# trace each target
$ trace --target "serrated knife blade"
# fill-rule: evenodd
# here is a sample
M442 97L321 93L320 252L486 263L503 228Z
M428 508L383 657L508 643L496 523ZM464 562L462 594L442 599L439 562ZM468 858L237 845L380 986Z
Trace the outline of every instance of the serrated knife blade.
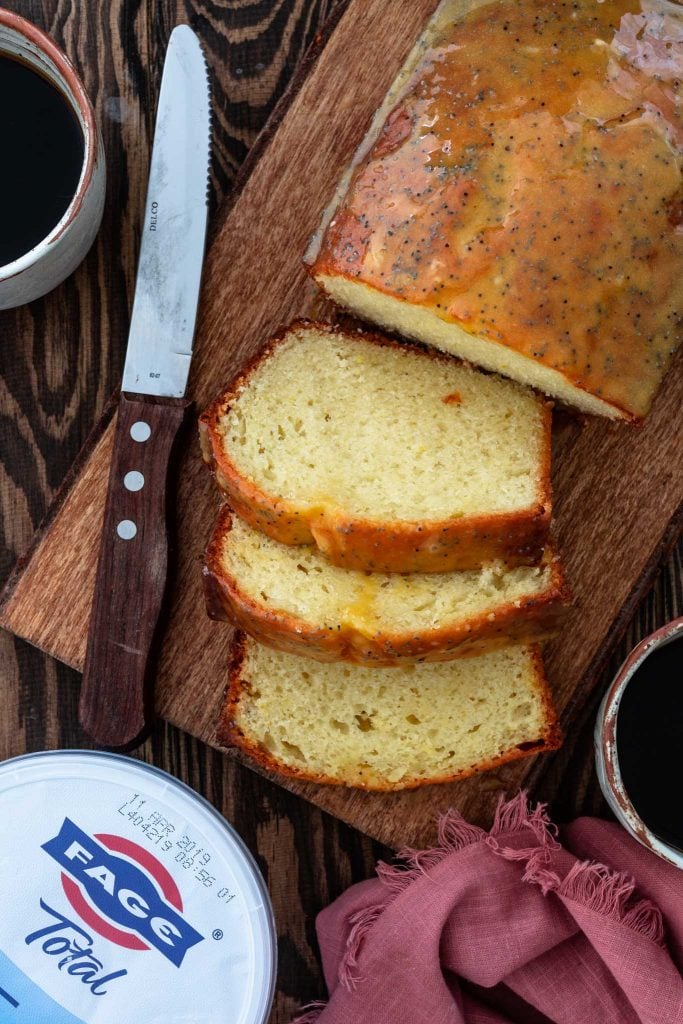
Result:
M122 385L123 392L182 398L185 392L191 358L206 235L208 173L210 149L210 109L207 67L199 41L188 25L175 27L168 45L160 91L135 292Z
M169 531L166 520L167 496L173 492L174 445L191 402L185 396L191 358L206 234L208 171L211 129L208 73L200 44L190 27L178 26L170 37L161 84L133 309L113 446L79 708L80 724L102 747L131 748L145 736L153 719L153 653L167 581Z

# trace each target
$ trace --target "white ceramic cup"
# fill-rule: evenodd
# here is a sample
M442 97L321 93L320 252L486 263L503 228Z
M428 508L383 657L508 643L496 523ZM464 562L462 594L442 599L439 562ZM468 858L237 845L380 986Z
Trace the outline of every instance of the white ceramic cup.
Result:
M643 845L665 860L679 868L683 868L683 853L657 837L648 827L636 811L624 785L620 769L617 748L618 713L623 694L628 684L645 660L654 650L683 636L683 617L667 624L637 645L626 660L605 695L598 712L594 733L597 775L603 793L614 814L627 831ZM679 799L679 793L672 792L672 800Z
M10 308L32 301L53 289L75 270L91 247L100 225L104 205L106 178L103 144L95 121L93 109L80 79L68 58L45 33L18 15L0 8L0 53L17 58L37 71L58 89L76 116L84 136L84 159L78 186L71 202L61 219L44 239L11 263L0 266L0 309Z

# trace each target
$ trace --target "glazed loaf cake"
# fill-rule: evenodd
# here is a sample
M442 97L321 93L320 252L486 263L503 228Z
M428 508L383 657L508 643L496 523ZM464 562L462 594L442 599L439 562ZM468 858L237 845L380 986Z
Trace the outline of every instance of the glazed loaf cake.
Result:
M498 563L478 570L435 574L379 574L336 568L314 547L292 547L275 541L244 523L226 506L222 508L207 552L204 577L208 611L213 617L227 619L268 646L321 661L343 660L360 664L387 666L419 661L440 661L478 654L507 644L537 641L548 637L557 625L569 597L559 562L549 550L540 566L505 569Z
M221 742L240 748L264 768L314 781L380 790L397 790L456 779L560 745L561 736L537 648L517 646L470 658L443 663L387 668L372 668L341 663L324 664L267 648L244 634L237 635L229 678L227 703L220 734Z
M591 413L634 420L644 417L679 341L683 301L683 203L681 199L683 11L673 3L632 4L629 0L487 0L444 0L395 83L330 206L307 257L313 277L334 300L365 319L512 377Z
M483 374L449 357L360 332L348 333L328 325L299 322L277 337L199 419L204 457L214 471L216 482L240 517L275 540L288 545L315 544L335 565L377 572L439 572L472 568L500 559L508 565L535 564L541 559L550 523L550 408L529 390L495 376Z

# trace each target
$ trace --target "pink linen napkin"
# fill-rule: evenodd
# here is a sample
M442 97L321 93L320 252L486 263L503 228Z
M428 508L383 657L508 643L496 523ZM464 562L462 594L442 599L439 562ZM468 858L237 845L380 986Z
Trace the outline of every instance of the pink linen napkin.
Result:
M440 820L438 848L400 853L403 866L377 865L377 878L354 885L319 916L316 923L330 1002L307 1007L297 1024L603 1024L683 1024L683 873L640 846L620 826L584 817L562 830L562 843L542 804L532 810L522 792L515 799L499 803L490 833L467 823L457 811L450 811Z

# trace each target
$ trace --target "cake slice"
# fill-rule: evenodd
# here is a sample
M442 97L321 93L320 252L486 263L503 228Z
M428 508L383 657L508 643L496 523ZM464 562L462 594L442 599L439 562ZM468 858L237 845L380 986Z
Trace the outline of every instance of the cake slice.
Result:
M683 294L683 204L681 200L681 154L683 150L683 93L680 89L683 10L676 4L633 6L589 0L544 5L535 0L492 0L486 3L443 0L389 93L329 207L306 257L315 280L337 303L373 323L434 346L535 387L589 413L634 420L643 418L679 343Z
M440 661L478 654L504 645L536 641L548 637L556 626L569 598L559 560L548 550L540 566L505 569L500 563L476 570L434 574L379 574L336 568L314 547L291 547L273 540L239 519L227 505L222 508L206 556L204 576L207 607L213 618L228 619L270 647L322 661L343 661L380 666L420 661Z
M561 735L537 647L516 646L457 661L390 668L375 668L337 663L324 664L270 649L243 634L238 634L231 663L226 706L220 731L221 742L240 748L263 767L281 774L314 781L378 790L398 790L457 779L560 745Z
M237 513L251 525L286 545L316 544L334 564L354 569L388 572L437 572L473 568L497 560L513 565L537 563L542 556L551 517L550 478L550 408L531 391L495 376L483 374L449 357L360 332L346 332L328 325L299 322L274 339L201 417L200 430L204 457L214 470L216 481Z

